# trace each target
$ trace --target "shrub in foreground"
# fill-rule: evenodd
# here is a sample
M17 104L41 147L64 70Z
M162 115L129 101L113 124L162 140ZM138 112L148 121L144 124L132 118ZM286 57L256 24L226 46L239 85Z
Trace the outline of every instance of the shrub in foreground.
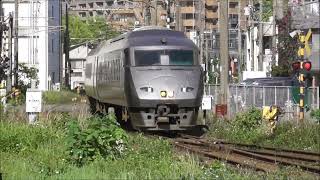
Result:
M317 110L312 110L311 115L311 117L315 118L318 123L320 123L320 109L315 109Z
M68 125L68 134L67 138L68 144L69 160L76 165L81 166L87 162L87 161L91 161L97 158L115 158L121 156L123 153L127 144L127 136L124 130L117 124L116 119L114 115L110 115L103 117L92 117L88 119L88 126L82 129L77 121L71 121Z

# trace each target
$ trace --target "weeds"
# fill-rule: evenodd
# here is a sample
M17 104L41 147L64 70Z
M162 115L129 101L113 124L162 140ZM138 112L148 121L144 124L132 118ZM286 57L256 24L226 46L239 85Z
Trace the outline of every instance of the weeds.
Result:
M261 174L254 171L232 167L223 162L215 161L207 166L200 163L197 158L187 153L175 152L169 141L158 138L149 138L139 133L132 133L128 135L116 124L114 117L93 117L80 119L66 114L56 114L52 113L42 118L38 125L34 126L26 125L24 121L13 122L14 113L11 120L1 118L0 131L0 154L1 158L0 165L0 171L5 179L260 179L278 179L295 177L299 177L300 170L292 169L291 173L284 169L274 174ZM249 114L238 115L238 121L229 123L218 121L213 124L214 130L209 134L240 142L256 142L260 144L271 144L275 146L283 146L287 147L313 150L320 146L320 138L318 134L320 127L308 124L299 126L282 124L276 129L274 137L266 137L261 131L255 130L260 128L261 124L257 110L252 110ZM85 161L79 160L81 152ZM118 145L119 140L124 140ZM126 147L125 152L122 147ZM244 121L249 118L248 122ZM80 154L76 153L81 150Z
M315 118L318 124L320 123L320 109L315 109L317 110L312 110L311 115L311 117Z
M274 133L271 135L269 135L267 127L266 122L261 120L261 112L256 109L250 109L249 111L245 112L238 115L229 124L224 121L218 120L213 124L211 126L211 130L207 136L216 138L225 139L232 142L253 144L265 146L271 146L285 148L307 150L320 151L320 125L306 121L302 124L295 124L291 122L280 122L277 126Z
M118 125L114 116L113 115L109 115L105 117L93 117L88 120L88 127L85 129L80 128L78 121L72 121L68 123L68 134L67 138L69 155L70 155L69 160L79 166L83 165L88 161L92 161L99 157L106 158L114 158L120 156L123 152L127 143L127 136L123 129Z
M43 99L46 104L65 104L72 103L75 99L78 100L79 100L80 96L77 94L73 92L65 90L60 90L62 91L47 91L43 93Z

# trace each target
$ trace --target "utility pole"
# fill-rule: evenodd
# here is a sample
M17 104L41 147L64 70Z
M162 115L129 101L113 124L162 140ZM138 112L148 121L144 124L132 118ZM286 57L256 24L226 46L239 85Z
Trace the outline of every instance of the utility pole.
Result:
M250 7L249 25L250 40L250 44L251 66L251 71L255 71L254 66L255 63L253 62L255 61L254 50L255 50L254 47L255 42L254 41L254 24L253 20L254 22L253 15L253 0L251 0L249 1L250 5L251 9Z
M220 13L219 30L220 34L220 46L219 51L220 51L221 71L221 81L220 85L221 89L221 101L220 101L222 105L227 105L228 99L228 92L229 86L228 88L229 80L229 42L229 38L228 17L228 9L229 1L227 0L222 0L221 2L220 0L220 5L219 9Z
M206 83L210 82L209 81L209 77L208 79L209 75L209 69L208 65L209 67L208 59L208 55L209 53L208 48L208 44L210 39L206 38L205 43L206 52L205 57L205 62L206 72L206 76L205 80L206 78Z
M8 52L9 64L7 80L7 92L10 92L12 88L12 37L13 21L13 17L11 13L9 15L9 24L8 28L9 26L8 33Z
M171 4L170 0L165 0L166 4L167 15L166 22L166 27L170 29L170 24L171 20L170 13L171 15L170 8L170 4Z
M68 4L66 4L66 27L64 39L64 44L65 60L65 86L69 88L70 88L70 79L69 81L71 74L71 65L69 61L69 14Z
M146 4L145 14L146 13L145 17L146 15L145 20L145 24L148 26L152 25L151 24L151 6L150 2L151 4L150 0L148 0Z
M153 2L152 0L152 5L153 9L152 7L151 19L151 23L153 26L157 26L157 24L158 18L157 20L158 16L157 6L158 4L158 0L154 0Z
M2 1L0 0L0 57L2 56L2 52L3 38L2 39L3 35L3 29L4 31L3 27L4 23L3 19L4 20L3 16Z
M273 29L271 30L273 30L272 43L272 55L271 66L274 66L276 63L276 58L277 48L277 44L276 27L276 21L277 17L276 15L277 11L276 13L277 5L277 0L273 0L273 20L272 25Z
M176 2L176 8L175 6L176 10L176 14L175 21L176 22L175 26L175 30L177 31L181 31L181 24L180 26L181 20L181 15L180 11L181 11L180 1L178 0L174 1Z
M203 22L202 16L203 8L202 4L201 3L200 5L201 1L199 1L199 5L198 7L199 9L198 24L200 24L199 33L199 38L198 42L200 50L200 61L202 62L199 62L203 64L205 63L203 56L203 51L204 35L204 27L205 29ZM195 8L194 6L193 8ZM194 20L195 22L195 19Z
M259 18L259 56L258 71L262 71L263 69L263 53L264 55L263 50L263 22L262 24L263 18L263 0L259 0L260 7Z
M17 86L18 84L18 46L19 48L18 43L18 37L19 39L18 30L18 11L19 7L18 0L15 0L15 8L14 25L14 66L13 70L14 76L14 83L13 81L14 86Z
M243 63L242 56L242 41L241 24L241 1L239 2L238 11L238 15L239 13L238 18L238 55L239 53L238 58L238 80L241 81L242 79L242 61Z

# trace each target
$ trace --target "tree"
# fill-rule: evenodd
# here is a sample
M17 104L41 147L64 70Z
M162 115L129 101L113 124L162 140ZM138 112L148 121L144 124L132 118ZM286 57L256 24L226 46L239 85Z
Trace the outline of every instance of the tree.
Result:
M8 71L9 65L9 58L7 57L0 57L0 83L2 80L6 80L7 76L6 70L7 71Z
M118 35L119 33L107 24L104 18L97 17L91 18L86 18L84 19L77 16L69 16L69 26L70 44L73 45L79 44L84 42L93 41L99 39L109 39L114 37ZM65 16L63 19L63 24L65 24Z
M29 67L24 63L20 63L18 66L18 87L21 91L21 92L25 93L27 89L28 88L29 88L31 84L31 80L35 80L38 81L38 75L37 77L38 69L33 67Z
M271 71L272 76L290 76L292 73L291 67L291 63L297 59L297 52L299 44L297 42L297 37L292 38L289 33L293 31L293 29L291 29L292 18L291 13L289 10L282 19L275 21L278 26L278 42L279 42L277 47L279 56L278 65L278 67L274 66L273 68L272 66L272 73Z

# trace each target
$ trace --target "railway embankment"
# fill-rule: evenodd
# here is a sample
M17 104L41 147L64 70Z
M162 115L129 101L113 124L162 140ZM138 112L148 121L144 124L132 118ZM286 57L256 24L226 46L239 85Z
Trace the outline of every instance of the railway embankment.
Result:
M191 143L179 142L183 146L194 146L188 151L176 148L172 144L175 139L158 136L150 137L138 132L127 132L121 129L112 118L93 117L81 111L77 111L77 113L52 111L39 117L37 125L28 125L26 115L21 111L9 111L5 114L1 113L0 138L0 152L1 162L0 171L4 179L35 179L39 178L50 179L163 179L232 179L236 178L249 179L278 178L315 179L320 177L314 173L318 171L317 160L313 155L294 155L296 159L289 158L295 152L281 152L268 149L260 149L253 147L239 146L245 144L260 147L270 147L277 150L284 149L320 153L320 124L307 122L302 123L290 122L278 124L273 134L269 134L261 119L260 113L254 110L248 112L241 114L235 119L227 121L213 118L208 132L202 138L215 145L213 149L225 149L220 154L221 158L207 158L210 153L207 147L207 156L204 157L191 151L195 148L199 151L204 151ZM304 159L308 162L302 162L304 166L296 166ZM252 159L245 159L248 155ZM222 158L227 155L229 159ZM311 168L311 172L305 170ZM232 160L231 154L235 155ZM246 162L247 166L241 165ZM228 162L233 160L233 164ZM252 166L255 162L256 166Z

